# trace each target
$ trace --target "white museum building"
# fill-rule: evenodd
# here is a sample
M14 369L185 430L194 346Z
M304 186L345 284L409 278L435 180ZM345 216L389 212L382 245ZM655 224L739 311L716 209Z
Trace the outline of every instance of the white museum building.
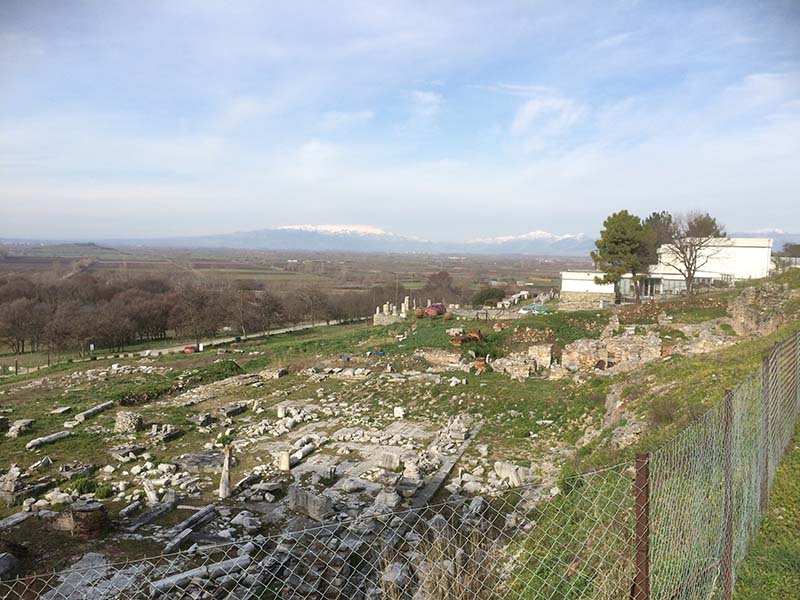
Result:
M718 282L722 282L731 284L737 281L763 278L769 275L772 263L772 238L714 238L711 242L698 250L697 267L695 282L699 285L711 285ZM658 263L650 267L649 275L642 281L642 296L650 296L680 293L686 289L685 278L675 265L679 263L668 245L664 245L658 249ZM631 275L626 276L616 285L595 283L595 277L603 277L600 271L566 271L562 273L561 293L600 294L618 293L624 296L633 295Z

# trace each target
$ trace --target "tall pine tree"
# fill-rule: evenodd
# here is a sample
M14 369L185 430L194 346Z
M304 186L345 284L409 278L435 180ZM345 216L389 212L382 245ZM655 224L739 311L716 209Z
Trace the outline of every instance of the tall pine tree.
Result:
M647 274L650 230L644 226L640 218L624 210L613 214L604 220L603 229L599 239L595 242L596 250L591 253L591 257L597 266L605 275L601 278L596 278L596 283L612 283L617 284L624 274L631 274L636 301L639 302L641 293L640 282Z

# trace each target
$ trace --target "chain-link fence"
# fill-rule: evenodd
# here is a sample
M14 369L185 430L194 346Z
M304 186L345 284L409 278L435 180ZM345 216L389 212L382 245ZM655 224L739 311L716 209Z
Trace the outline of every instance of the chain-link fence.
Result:
M529 485L477 497L453 499L419 509L392 511L373 506L354 518L268 536L256 535L226 545L194 545L189 550L142 560L113 563L99 554L88 554L66 571L0 582L0 596L7 598L124 598L153 598L315 600L479 600L491 598L534 599L730 599L737 566L761 520L777 465L790 442L800 409L800 336L796 335L775 347L761 369L724 397L723 401L658 451L637 457L635 464L622 464L545 485Z

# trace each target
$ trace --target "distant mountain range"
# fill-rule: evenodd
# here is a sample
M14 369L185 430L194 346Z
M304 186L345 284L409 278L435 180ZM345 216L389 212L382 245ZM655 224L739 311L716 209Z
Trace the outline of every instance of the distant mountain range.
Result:
M298 225L275 228L216 235L150 239L101 240L97 243L114 246L187 247L251 249L412 253L493 254L519 254L553 256L571 256L584 255L593 247L593 239L582 234L558 235L543 231L536 231L521 235L479 239L462 242L436 242L408 236L398 235L370 225Z
M517 235L477 239L461 242L439 242L395 234L375 226L365 225L296 225L274 228L214 235L143 239L112 239L91 241L107 246L118 247L218 248L279 250L449 254L512 254L546 256L586 256L594 247L595 236L580 234L556 234L539 230ZM800 234L792 234L779 230L764 230L730 234L734 237L773 237L773 250L780 250L785 243L800 243ZM6 240L29 243L31 240ZM51 243L59 243L65 240L59 240Z
M764 229L759 230L735 233L730 234L730 237L744 237L751 238L755 237L764 238L770 238L774 241L772 247L773 251L778 251L782 250L783 246L788 243L793 244L800 244L800 234L788 233L781 229Z

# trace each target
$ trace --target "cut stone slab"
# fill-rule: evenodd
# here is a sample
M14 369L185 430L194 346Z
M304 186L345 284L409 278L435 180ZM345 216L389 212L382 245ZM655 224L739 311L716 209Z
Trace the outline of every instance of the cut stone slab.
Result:
M247 408L246 404L240 403L235 403L226 406L221 409L222 414L226 417L232 417L245 412Z
M0 521L0 531L13 527L21 523L31 516L34 513L20 511L9 516L1 520Z
M216 450L183 455L174 460L180 470L192 473L221 473L223 460L223 452Z
M288 369L281 367L280 368L266 369L259 372L259 376L264 379L277 379L288 375Z
M66 413L72 410L72 407L68 406L62 406L64 407L59 407L54 409L50 411L50 414L57 415L61 415Z
M386 470L391 471L395 471L401 468L402 462L401 458L399 454L394 452L382 452L379 457L379 462L381 467Z
M303 514L317 521L323 521L333 513L333 504L331 498L305 491L294 485L289 487L289 492L288 497L290 510Z
M143 453L145 450L144 446L134 445L129 446L124 446L113 448L110 451L112 457L121 462L126 462L131 459L131 454L134 458Z

